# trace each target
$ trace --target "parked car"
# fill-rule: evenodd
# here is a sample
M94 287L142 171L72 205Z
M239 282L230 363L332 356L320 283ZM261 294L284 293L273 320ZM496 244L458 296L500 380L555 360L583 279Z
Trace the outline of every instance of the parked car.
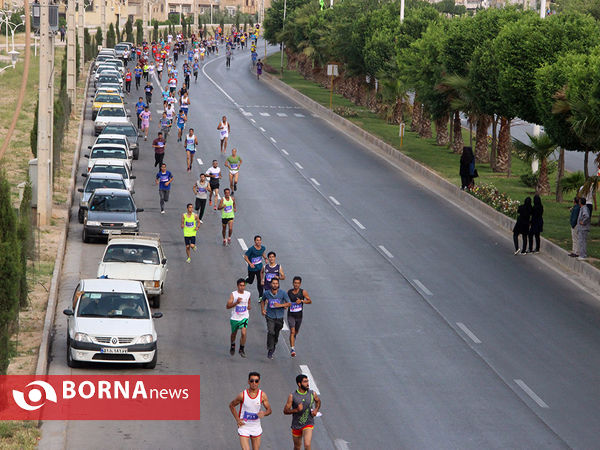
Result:
M97 83L101 75L110 75L115 76L118 78L120 83L122 80L122 75L121 73L116 66L110 65L101 65L95 73L94 76L95 83Z
M136 207L131 192L125 189L96 189L91 196L88 202L88 206L83 208L87 211L85 215L82 236L82 240L87 243L92 238L107 237L110 233L119 234L123 232L135 232L139 231L139 222L138 213L144 210Z
M139 157L139 145L138 141L141 136L136 127L130 122L126 124L109 124L101 131L100 135L107 134L120 134L126 136L129 143L129 146L133 154L134 159L137 160Z
M131 174L127 161L122 159L96 159L88 173L83 173L82 177L86 177L89 175L96 173L114 173L122 176L128 190L133 191L136 176Z
M124 52L130 49L130 47L128 44L122 43L117 43L114 48L116 53L116 56L119 58L123 58L123 56Z
M106 60L106 63L110 63L115 65L116 68L123 76L125 72L125 66L123 60L119 58L112 59Z
M95 90L96 94L103 92L104 93L116 93L120 95L123 100L125 98L125 94L123 91L122 86L118 83L112 84L114 83L106 83L101 86L97 86ZM92 99L95 95L95 93L92 97Z
M116 74L107 74L101 73L97 80L95 80L95 82L94 86L100 86L108 83L113 84L118 84L122 87L122 77L121 77Z
M102 106L109 106L124 107L123 100L120 94L116 92L111 93L103 92L98 92L95 96L93 100L92 107L92 120L95 120L97 113Z
M85 154L84 157L89 158L88 167L88 173L98 159L118 159L125 160L128 164L130 171L131 169L131 164L132 156L125 145L113 144L99 144L91 148L90 154Z
M103 48L99 50L98 55L109 55L113 57L114 59L116 56L116 52L114 48Z
M155 233L139 233L131 235L111 235L96 274L100 278L136 280L142 282L147 295L153 307L159 308L168 269L166 256L162 247L159 234Z
M122 175L114 173L104 173L99 172L87 175L83 188L79 188L78 192L82 193L78 213L78 222L83 224L85 216L85 210L88 206L89 199L95 190L99 188L118 189L128 189ZM130 190L132 194L135 192Z
M71 308L67 308L63 312L67 317L67 345L66 359L69 367L78 367L85 362L138 363L149 369L155 368L157 361L157 344L158 338L153 319L162 317L162 312L157 312L152 314L142 284L137 281L104 279L82 279L78 284L73 295Z
M94 126L95 132L96 137L100 132L107 124L112 123L110 124L119 123L124 124L129 123L128 112L123 106L116 107L114 106L104 106L99 109L96 117Z
M122 145L126 147L129 155L131 155L135 160L135 156L129 146L129 142L125 136L120 134L116 134L100 133L96 140L92 146L88 146L88 149L91 149L96 146L102 144L113 144Z

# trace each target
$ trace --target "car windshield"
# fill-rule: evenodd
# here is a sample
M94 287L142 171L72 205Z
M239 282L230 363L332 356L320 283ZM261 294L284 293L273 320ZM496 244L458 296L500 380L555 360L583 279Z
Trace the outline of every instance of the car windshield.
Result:
M127 171L124 166L101 165L94 165L90 173L113 173L122 175L124 179L127 179L128 177Z
M112 125L107 125L102 132L102 134L118 134L125 135L129 137L133 137L137 136L137 131L133 126L127 125L122 126Z
M115 66L121 67L123 66L123 62L120 60L112 59L105 62L110 63L117 65Z
M116 50L124 50L128 49L128 45L126 44L118 44L113 48Z
M107 195L104 194L100 195L95 195L92 200L91 204L89 207L90 211L99 212L134 212L133 202L129 196L117 195Z
M135 263L152 264L156 265L160 264L159 256L157 248L151 246L135 244L113 244L108 246L103 259L103 262L128 262Z
M110 75L106 74L108 75L100 75L99 79L98 77L98 82L102 83L103 82L107 82L114 83L118 82L118 77L115 75Z
M111 56L109 55L100 55L97 57L97 61L104 61L108 59L111 59Z
M126 113L124 109L122 108L114 107L110 107L112 108L103 108L99 111L98 116L105 117L126 117Z
M116 179L89 178L85 188L85 192L92 192L96 189L100 188L121 189L127 189L123 181L124 180Z
M119 84L117 83L101 83L99 86L98 91L104 90L108 90L108 91L121 93L122 92Z
M95 144L114 144L127 145L127 143L126 138L120 137L112 137L108 138L106 137L102 137L102 135L100 135L97 139Z
M121 319L149 319L149 312L144 294L140 293L119 293L111 292L107 293L101 292L83 292L78 303L77 314L78 317L97 317Z
M121 148L98 148L92 150L90 157L92 159L127 159L127 155L125 150Z
M122 103L122 101L119 95L103 94L98 94L95 99L95 102L112 103Z

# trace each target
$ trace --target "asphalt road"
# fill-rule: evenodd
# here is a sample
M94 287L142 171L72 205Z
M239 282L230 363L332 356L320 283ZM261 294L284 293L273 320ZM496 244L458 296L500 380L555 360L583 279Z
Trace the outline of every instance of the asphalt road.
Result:
M197 422L46 422L40 448L56 448L66 435L66 448L197 448L224 449L238 448L236 426L227 404L246 385L247 372L257 369L262 375L262 387L268 394L275 413L263 420L263 448L290 448L289 419L281 411L302 364L309 368L321 394L323 416L316 421L314 449L469 448L596 448L600 417L598 404L600 317L597 300L540 262L545 256L513 256L511 242L485 226L326 123L275 92L248 73L249 53L237 51L229 70L222 57L209 57L196 85L192 80L190 118L200 142L193 174L186 174L184 148L170 135L165 161L175 177L166 215L160 216L150 140L142 144L140 160L134 162L136 203L143 208L142 231L160 232L171 265L161 306L164 317L157 321L160 360L153 374L201 374L201 420ZM282 284L288 290L293 275L301 275L314 303L307 306L296 348L299 356L291 359L284 331L273 361L266 360L265 326L258 307L252 310L246 347L247 359L228 355L229 315L224 306L237 278L246 272L238 237L249 246L258 232L269 250L274 250L288 277ZM199 233L199 251L187 265L179 221L186 204L194 199L191 189L195 176L216 158L222 166L216 125L223 114L231 123L230 147L237 147L243 161L238 192L234 239L230 248L220 245L220 215L208 210ZM63 313L79 277L94 277L104 245L80 243L81 228L73 213L49 373L151 373L132 367L95 366L71 371L65 363L65 320ZM157 133L158 100L152 103L152 131ZM92 140L89 120L83 148Z

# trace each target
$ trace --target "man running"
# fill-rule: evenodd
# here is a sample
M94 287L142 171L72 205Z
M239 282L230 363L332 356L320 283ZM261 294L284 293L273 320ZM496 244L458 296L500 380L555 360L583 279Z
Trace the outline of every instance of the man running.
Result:
M247 284L252 284L255 277L257 281L257 288L259 296L259 302L262 298L263 292L262 276L261 276L263 265L263 259L266 259L265 254L266 248L262 244L262 239L260 235L256 235L254 238L254 245L246 251L243 257L248 266L247 270L248 274L246 281Z
M214 210L217 210L217 203L219 196L219 189L221 174L221 169L218 165L218 161L213 159L212 166L206 172L206 174L209 178L211 193L209 200L209 205L212 205L213 199L214 197Z
M187 158L187 171L191 173L192 167L194 154L195 154L198 143L197 137L194 134L194 129L190 128L188 135L186 135L185 140L185 147Z
M199 180L196 181L193 187L193 191L195 195L195 209L198 215L200 223L203 223L202 220L204 214L207 198L207 192L210 193L210 186L205 174L201 172Z
M250 301L251 292L245 290L246 284L244 278L237 279L237 290L232 292L229 297L226 307L228 309L232 309L230 321L231 330L230 345L230 355L233 356L235 352L235 346L237 331L241 330L239 353L241 357L245 358L246 356L244 347L245 347L247 328L249 317L249 312L251 308Z
M274 277L271 281L271 289L263 293L261 304L261 309L262 315L266 317L267 329L267 347L268 351L267 355L268 359L273 359L273 355L277 344L280 332L283 327L285 309L291 305L289 298L286 292L279 289L279 279Z
M148 81L144 89L145 92L146 102L149 105L151 102L152 98L153 86L151 82L152 81Z
M179 113L177 117L176 123L178 131L178 136L177 141L181 143L184 128L187 121L187 117L183 109L180 109Z
M163 163L165 152L165 140L162 132L158 132L158 137L154 140L152 144L155 154L155 162L154 167L160 167Z
M283 411L287 415L292 415L292 421L291 428L294 450L300 450L304 440L304 450L311 450L311 443L314 426L314 417L316 417L321 407L321 401L317 394L309 388L309 381L307 375L301 374L296 377L297 390L289 395Z
M302 322L303 312L303 306L306 304L311 304L312 302L311 298L305 290L301 289L302 278L296 275L293 279L293 288L287 291L291 304L287 314L287 318L290 331L290 338L289 336L291 352L291 357L296 357L295 342Z
M261 443L262 428L260 423L262 418L271 414L272 410L266 393L259 389L260 375L258 372L250 372L248 376L249 389L244 390L229 404L230 410L236 421L238 428L238 433L242 450L259 450ZM240 406L239 410L235 411L239 404ZM264 406L264 411L260 408Z
M125 83L126 91L128 94L130 93L132 77L132 73L131 70L127 69L127 71L125 75Z
M163 111L162 116L160 120L160 123L161 131L163 134L165 142L167 141L170 130L172 125L172 121L167 117L167 115L166 111Z
M222 211L222 229L223 245L231 245L231 238L233 229L234 217L236 210L236 203L234 198L230 196L231 192L227 187L224 191L224 196L221 200L218 209ZM229 229L229 233L227 239L226 236L227 226Z
M142 73L143 72L142 69L138 63L134 69L134 76L135 80L136 90L139 89L141 81Z
M198 73L199 69L199 65L197 61L197 59L193 64L193 74L195 79L195 83L197 83Z
M191 255L190 248L196 251L196 236L200 223L198 216L193 212L193 205L190 203L188 203L186 213L182 214L181 223L181 228L183 229L186 252L187 256L186 263L191 263Z
M157 173L155 183L159 185L159 194L161 214L165 214L164 207L165 203L168 202L170 192L171 184L174 178L170 171L166 171L166 164L162 163L160 167L160 171Z
M228 124L226 116L222 116L222 121L218 124L217 129L219 131L220 139L220 143L221 153L226 153L228 137L230 132L230 125Z
M257 79L259 79L261 74L262 74L263 67L263 63L262 63L261 59L258 59L256 66Z
M237 190L237 186L240 167L241 167L242 161L241 157L237 156L237 149L233 147L232 151L232 155L228 156L225 162L225 166L229 169L229 176L230 188L232 192Z
M232 52L229 46L228 46L226 50L226 68L230 68L231 62Z
M138 115L141 120L141 129L144 133L144 139L146 142L147 138L151 119L151 113L149 109L148 105L144 105L144 110Z
M141 98L140 96L138 101L135 105L136 109L137 120L138 128L139 130L141 127L141 119L140 114L144 111L144 107L147 105L144 102L142 96Z
M280 281L285 279L285 275L282 268L280 264L276 263L276 252L270 251L267 255L268 263L264 267L263 271L264 277L264 281L263 285L265 290L270 290L271 279L278 278Z

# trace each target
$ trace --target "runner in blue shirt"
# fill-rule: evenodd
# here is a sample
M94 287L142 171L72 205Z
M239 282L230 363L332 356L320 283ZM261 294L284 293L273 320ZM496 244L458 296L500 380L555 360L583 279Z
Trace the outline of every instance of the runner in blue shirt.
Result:
M198 62L194 62L193 67L193 73L195 78L195 82L197 82L199 68L199 64Z
M188 60L190 63L193 59L193 57L194 53L192 49L191 48L188 52Z
M182 142L182 136L186 121L187 121L187 117L183 109L180 109L179 114L178 114L176 123L178 130L178 142Z
M147 105L144 102L142 97L139 97L139 101L135 104L136 108L136 115L138 119L138 129L141 128L141 120L140 115L141 113Z
M135 79L136 85L136 90L139 89L141 80L141 78L143 71L139 64L135 67L134 72Z
M156 175L156 179L155 183L159 185L159 196L160 202L161 214L165 214L164 208L164 204L169 200L170 186L174 177L172 176L171 172L166 170L166 164L162 163L159 171Z

